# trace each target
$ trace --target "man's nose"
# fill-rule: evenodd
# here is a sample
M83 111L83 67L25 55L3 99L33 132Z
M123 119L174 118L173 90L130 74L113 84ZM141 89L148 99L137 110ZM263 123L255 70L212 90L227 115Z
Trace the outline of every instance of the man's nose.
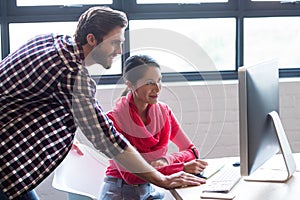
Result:
M118 45L120 46L116 46L115 51L116 54L122 54L122 45Z

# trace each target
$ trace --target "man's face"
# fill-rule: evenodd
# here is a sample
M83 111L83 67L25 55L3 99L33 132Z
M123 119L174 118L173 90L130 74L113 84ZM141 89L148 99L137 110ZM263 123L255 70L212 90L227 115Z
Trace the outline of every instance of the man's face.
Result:
M104 35L103 40L104 41L99 44L92 50L90 54L90 58L94 61L93 63L101 64L104 68L108 69L111 67L113 60L117 55L122 54L122 45L125 39L124 36L124 32L125 28L117 27L114 29L105 36Z

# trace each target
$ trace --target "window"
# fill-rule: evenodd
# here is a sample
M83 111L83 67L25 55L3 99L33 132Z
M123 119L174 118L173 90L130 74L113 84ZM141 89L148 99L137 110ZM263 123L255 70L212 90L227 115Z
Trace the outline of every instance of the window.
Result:
M181 3L185 4L194 3L209 3L224 2L228 2L228 0L137 0L137 3L140 4L158 4L175 3Z
M244 26L244 35L245 43L244 41L245 53L245 64L253 64L265 59L275 57L279 59L279 64L280 68L300 68L300 59L297 52L300 52L300 17L267 17L265 18L246 18Z
M35 36L40 34L53 33L58 33L70 35L73 35L76 28L76 22L52 22L44 23L41 22L37 23L13 23L9 24L9 28L10 48L10 52L13 52L29 39Z
M0 60L2 60L2 48L0 48L0 56ZM0 39L1 37L1 25L0 27ZM2 46L1 39L0 41L0 47Z
M156 59L163 67L163 72L175 72L216 71L235 70L235 25L236 23L234 18L213 18L209 19L188 19L146 20L130 20L130 47L132 53L136 54L147 53Z
M97 66L90 68L90 72L96 80L104 80L100 83L115 83L120 80L122 73L122 61L131 55L144 53L152 56L161 64L164 77L167 81L177 81L177 74L184 76L184 80L203 80L198 74L205 75L205 79L236 79L238 67L255 63L270 57L279 57L280 77L293 77L300 76L300 63L296 52L299 52L300 33L300 5L292 0L88 0L84 1L80 0L0 0L1 50L2 58L19 46L32 36L47 32L57 32L70 35L74 34L75 26L80 15L91 6L100 5L106 5L115 9L121 10L128 14L129 24L124 45L124 54L117 58L111 69L105 70Z
M43 23L39 22L41 23L13 23L9 24L10 36L9 34L10 42L10 52L13 52L29 39L37 35L41 34L52 33L56 33L70 35L70 36L74 35L76 28L77 22L53 22ZM111 74L121 74L121 59L120 56L109 70L105 70L101 67L96 65L89 67L88 69L91 75L95 75L99 76Z
M78 0L17 0L17 6L42 6L61 5L87 5L106 4L111 4L112 2L112 0L84 0L86 1Z

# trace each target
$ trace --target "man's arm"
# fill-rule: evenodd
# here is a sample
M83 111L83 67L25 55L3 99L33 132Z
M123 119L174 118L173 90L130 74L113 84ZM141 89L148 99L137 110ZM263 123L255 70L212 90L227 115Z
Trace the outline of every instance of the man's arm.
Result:
M205 183L205 180L184 172L180 172L167 176L164 175L159 172L144 160L142 156L130 145L129 145L124 152L119 154L113 158L114 160L128 170L141 178L158 186L168 189L180 187L185 186L199 185Z

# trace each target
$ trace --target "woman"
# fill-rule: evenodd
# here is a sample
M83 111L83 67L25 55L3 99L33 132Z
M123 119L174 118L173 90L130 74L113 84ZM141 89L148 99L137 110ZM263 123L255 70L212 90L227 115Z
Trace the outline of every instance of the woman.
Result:
M117 130L122 133L150 164L163 174L171 174L179 171L183 171L194 174L198 174L206 167L207 163L198 159L197 160L198 152L195 147L183 131L171 110L166 104L158 101L158 97L161 91L161 80L162 78L159 64L155 60L148 56L144 55L136 55L129 58L125 61L124 73L124 79L128 93L123 96L118 100L114 109L108 113L108 117L113 121ZM124 169L114 161L110 159L110 164L107 169L100 199L163 199L163 195L156 191L150 184ZM179 152L174 153L167 155L168 148L168 144L170 140L177 145Z

